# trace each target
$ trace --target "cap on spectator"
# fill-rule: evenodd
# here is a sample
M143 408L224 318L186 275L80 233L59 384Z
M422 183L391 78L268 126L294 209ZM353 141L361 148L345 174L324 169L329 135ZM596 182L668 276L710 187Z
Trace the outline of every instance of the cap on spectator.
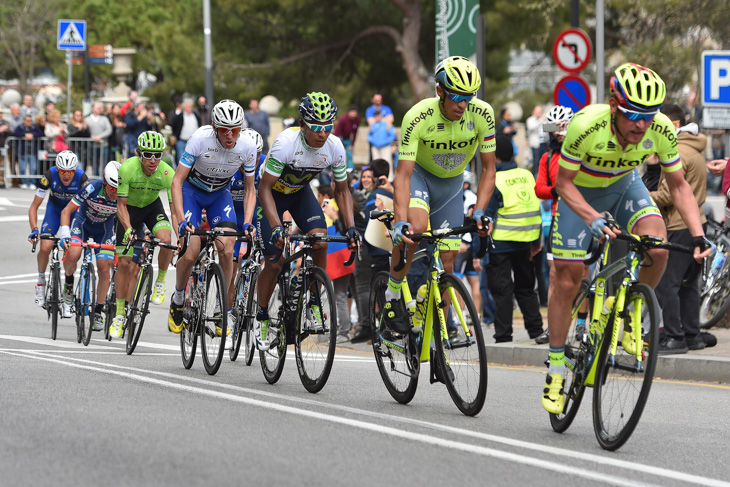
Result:
M496 144L495 157L499 159L500 161L505 162L511 161L514 153L512 143L509 137L504 135L496 135Z

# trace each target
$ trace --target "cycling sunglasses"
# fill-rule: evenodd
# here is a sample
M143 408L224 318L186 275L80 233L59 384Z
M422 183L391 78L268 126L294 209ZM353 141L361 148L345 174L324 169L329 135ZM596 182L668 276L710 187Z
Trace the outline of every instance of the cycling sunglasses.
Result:
M334 124L319 125L317 124L311 124L305 121L306 126L311 130L316 133L323 131L327 132L331 132L334 128Z
M160 160L162 156L162 153L160 152L142 151L141 154L142 158L147 159L151 159Z
M660 111L658 110L651 112L638 112L626 109L619 105L617 105L618 108L626 118L633 122L644 121L651 122L655 116Z
M448 97L448 98L457 103L465 102L469 102L475 97L474 93L468 95L462 94L458 94L447 91L449 90L444 90Z
M216 129L221 136L226 136L230 133L234 136L238 135L240 133L241 129L240 127L231 128L225 127L217 127Z
M66 176L70 176L75 174L75 170L68 170L58 169L59 174L62 175Z

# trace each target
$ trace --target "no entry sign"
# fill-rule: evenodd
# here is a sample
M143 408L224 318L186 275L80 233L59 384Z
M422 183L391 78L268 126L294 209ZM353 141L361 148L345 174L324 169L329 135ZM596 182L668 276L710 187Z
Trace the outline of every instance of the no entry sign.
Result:
M560 105L569 107L575 112L590 104L591 100L591 95L589 86L586 80L582 77L578 75L567 75L558 82L554 90L553 101L556 105Z
M583 70L587 66L590 61L592 53L592 45L588 36L583 30L576 28L569 28L558 35L553 46L553 56L555 61L562 70L571 73L577 73Z

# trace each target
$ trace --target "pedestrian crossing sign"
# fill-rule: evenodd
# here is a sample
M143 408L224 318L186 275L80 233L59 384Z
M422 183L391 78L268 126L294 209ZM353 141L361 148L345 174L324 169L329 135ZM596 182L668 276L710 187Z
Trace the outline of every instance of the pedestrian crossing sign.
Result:
M63 20L59 19L58 24L57 48L60 50L81 51L86 50L87 37L86 24L86 20Z

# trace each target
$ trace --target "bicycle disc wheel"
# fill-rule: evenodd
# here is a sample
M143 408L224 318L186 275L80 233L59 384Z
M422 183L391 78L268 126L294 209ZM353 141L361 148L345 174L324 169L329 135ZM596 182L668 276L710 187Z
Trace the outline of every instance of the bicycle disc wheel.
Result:
M295 355L297 363L297 369L302 383L306 390L312 393L319 392L326 384L333 364L336 346L336 339L338 322L337 318L333 285L331 280L323 269L314 267L309 270L307 278L307 289L303 290L303 295L300 299L300 318L295 340Z
M51 338L56 341L58 321L60 309L60 302L59 298L60 294L60 269L58 265L53 265L51 273L50 285L47 293L48 295L46 302L47 303L50 316L52 329L51 330Z
M485 402L487 390L487 357L481 325L478 313L471 297L462 281L449 274L442 274L439 280L439 288L444 302L443 315L447 322L450 316L454 323L441 322L437 327L438 317L434 326L434 340L440 368L451 398L459 410L467 416L474 416L480 412Z
M82 286L80 287L85 290L81 295L83 299L82 303L81 324L82 341L85 347L90 343L95 317L96 291L96 280L93 266L89 265L88 269L83 278Z
M370 292L368 310L370 318L372 346L379 372L387 390L396 401L402 404L408 404L413 398L417 389L420 366L418 346L412 333L405 335L393 334L386 330L381 330L381 312L385 303L385 293L388 283L389 275L388 271L382 271L374 277Z
M257 309L256 286L258 273L254 272L249 276L249 280L247 284L248 289L243 296L246 296L242 327L240 327L239 342L236 346L240 347L240 343L242 336L245 341L244 351L245 353L245 364L250 367L254 357L255 351L253 327Z
M200 283L193 283L192 276L188 281L185 292L183 314L183 324L180 336L181 355L184 367L189 370L194 363L197 345L197 334L200 312L198 303L194 302L194 296Z
M573 302L572 319L565 348L565 357L566 373L564 385L564 408L562 413L549 415L552 428L556 432L561 433L568 429L572 423L579 409L585 390L585 374L587 345L583 344L582 336L588 329L588 322L581 331L576 329L577 312L585 302L587 315L586 321L589 322L591 314L592 294L585 292L591 284L587 279L583 279L578 292Z
M105 338L109 341L111 341L110 328L113 322L116 312L116 292L113 275L112 278L109 289L104 305L104 311L105 321L104 330Z
M281 375L286 358L287 347L285 315L285 307L282 301L284 294L281 288L281 281L276 285L269 302L269 321L267 337L271 344L268 351L259 351L259 356L263 374L266 380L271 384L277 383Z
M204 304L201 315L202 322L201 333L201 347L203 362L208 375L215 375L220 367L225 347L226 336L228 332L227 321L227 298L222 269L217 263L211 263L207 272L207 285L205 293Z
M616 450L626 442L635 428L643 412L651 388L659 347L658 333L659 307L653 290L644 283L636 283L631 285L627 293L623 316L619 316L620 332L630 321L635 309L640 308L643 342L643 359L639 369L635 354L627 354L620 344L617 348L616 355L612 357L610 351L612 324L607 327L597 360L598 362L594 387L593 410L594 430L599 443L605 450ZM614 321L611 315L609 323Z
M148 311L152 289L152 269L150 265L145 265L140 272L134 294L133 300L127 314L126 329L126 352L129 356L134 352L142 331L145 319Z

